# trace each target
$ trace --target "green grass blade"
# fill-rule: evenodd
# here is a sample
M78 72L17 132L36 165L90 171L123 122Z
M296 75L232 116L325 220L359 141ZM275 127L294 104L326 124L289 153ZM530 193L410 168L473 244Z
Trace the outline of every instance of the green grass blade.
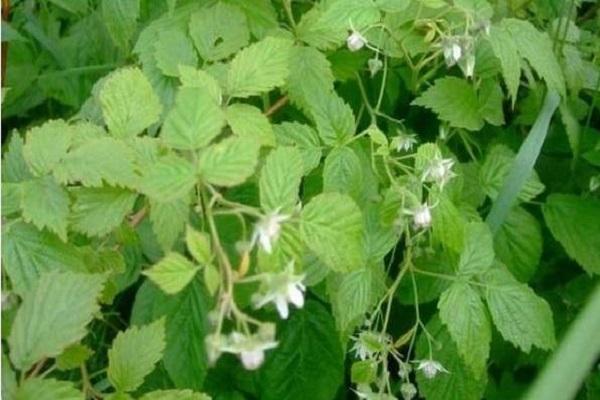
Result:
M529 400L566 400L574 398L582 382L600 354L600 284L595 290L587 304L570 327L559 347L524 399Z
M547 134L550 121L560 101L559 95L555 91L550 91L545 98L543 106L536 120L527 137L521 146L517 155L514 160L508 175L492 208L486 220L493 233L496 233L506 218L510 210L514 205L518 195L525 182L530 176Z

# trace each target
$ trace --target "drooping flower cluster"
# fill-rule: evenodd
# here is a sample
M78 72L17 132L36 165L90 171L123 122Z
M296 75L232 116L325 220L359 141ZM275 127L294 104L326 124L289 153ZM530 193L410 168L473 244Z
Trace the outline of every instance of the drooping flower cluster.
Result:
M216 334L208 335L205 340L209 361L213 365L222 353L229 353L237 355L240 359L244 367L249 370L254 370L260 367L264 361L265 355L265 351L277 347L278 343L275 339L275 325L266 323L259 327L259 330L253 334L246 334L236 331L231 332L229 335Z
M298 308L302 308L304 304L304 293L306 289L305 285L302 283L305 277L305 274L295 274L293 261L287 265L284 271L277 273L266 274L261 282L261 286L258 292L253 295L252 300L255 308L260 308L269 303L274 304L281 318L287 319L289 315L289 302Z

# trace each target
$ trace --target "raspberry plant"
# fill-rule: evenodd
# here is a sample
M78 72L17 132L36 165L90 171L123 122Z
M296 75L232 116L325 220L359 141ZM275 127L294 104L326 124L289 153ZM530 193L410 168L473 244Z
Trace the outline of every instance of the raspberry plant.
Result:
M600 138L598 129L599 49L597 4L588 1L416 0L191 0L41 0L3 1L3 39L2 274L2 397L8 399L372 399L435 400L599 398L600 374L592 367L600 350L598 335L600 252Z

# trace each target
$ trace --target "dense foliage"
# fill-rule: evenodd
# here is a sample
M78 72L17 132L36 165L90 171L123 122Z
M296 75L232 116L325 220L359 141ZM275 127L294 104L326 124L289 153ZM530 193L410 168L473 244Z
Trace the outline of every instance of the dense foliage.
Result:
M228 399L327 400L348 398L453 400L516 399L525 394L546 366L559 368L559 377L540 381L555 399L600 399L600 370L591 368L599 352L598 299L580 319L572 337L565 334L594 291L600 274L600 151L599 110L600 20L597 2L578 0L121 0L3 0L2 44L5 49L2 96L2 399ZM554 361L548 360L567 336Z

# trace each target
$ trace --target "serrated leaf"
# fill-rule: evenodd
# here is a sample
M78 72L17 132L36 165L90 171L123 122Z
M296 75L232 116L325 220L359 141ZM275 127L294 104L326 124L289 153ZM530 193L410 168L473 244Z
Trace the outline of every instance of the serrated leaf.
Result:
M287 89L288 95L292 102L299 105L303 110L310 110L310 105L312 101L320 96L325 95L333 91L333 87L334 77L332 72L330 63L324 54L312 47L298 46L294 46L290 54L289 67L290 71L287 81Z
M212 307L209 296L203 288L201 282L196 279L182 291L173 296L167 295L149 281L144 282L137 293L132 313L132 323L137 324L148 323L162 317L166 317L166 345L163 358L163 363L173 383L180 388L202 389L208 366L204 338L209 330L208 314Z
M21 202L23 190L23 184L19 183L9 183L5 182L2 183L1 198L1 214L3 217L18 213L21 209Z
M179 292L189 284L196 274L199 268L183 256L177 253L168 253L161 261L142 273L146 276L162 289L165 293L173 295Z
M460 254L463 248L465 229L465 219L458 209L445 193L440 196L438 205L432 209L432 220L433 238L437 240L446 248Z
M161 104L150 83L140 69L131 67L117 70L107 77L99 93L99 99L102 109L104 120L111 134L120 138L136 136L151 125L158 121L162 110Z
M516 44L511 35L507 30L500 26L493 25L490 29L490 33L488 38L494 53L499 60L502 70L502 74L509 94L512 98L513 105L515 103L520 82L521 70L520 60Z
M271 211L280 210L285 213L290 213L299 200L298 196L303 172L303 164L300 152L296 148L281 146L270 152L266 159L260 174L259 184L260 192L260 204L265 211Z
M225 117L222 110L214 99L210 92L202 88L190 87L181 87L177 95L174 106L168 113L162 128L161 136L165 143L173 148L181 150L195 150L207 146L220 132L225 123Z
M278 327L278 334L279 346L268 355L267 360L261 371L261 378L260 398L266 400L301 400L309 398L316 400L329 400L335 397L336 392L343 381L343 361L344 357L332 318L323 306L313 301L308 301L302 310L293 313L290 320Z
M346 146L335 148L329 153L325 159L323 173L323 192L336 192L349 194L356 201L360 201L363 189L364 179L362 166L359 158L355 152L350 148Z
M230 96L235 97L248 97L262 93L284 84L289 72L288 65L290 52L292 47L292 41L285 39L268 37L260 41L249 46L235 55L228 72L227 91Z
M121 224L123 220L133 208L137 194L128 190L107 186L97 188L86 188L82 187L76 188L71 192L74 196L75 200L72 207L72 213L70 219L71 228L90 236L103 236L110 232Z
M234 186L242 183L253 174L256 166L258 162L258 158L260 145L257 141L247 137L237 137L233 136L227 138L216 144L211 145L201 154L198 165L198 169L201 179L211 184L222 186Z
M334 92L332 92L324 96L320 96L311 103L311 115L316 124L318 133L325 144L332 146L341 145L355 133L356 125L354 115L351 107L340 97Z
M23 217L26 222L31 222L40 229L47 228L57 234L63 241L67 241L67 228L70 204L70 200L67 192L56 182L51 175L39 178L35 178L27 182L23 183L22 192L21 205L23 212Z
M61 120L52 120L39 127L33 128L27 132L25 143L22 150L23 156L33 173L37 175L43 175L51 172L56 165L64 158L72 142L74 133L72 128L68 124Z
M267 117L257 108L248 104L237 103L227 107L226 112L226 119L233 133L241 137L247 137L260 142L264 146L275 146L275 139L272 127Z
M18 369L26 371L36 362L46 357L56 357L69 345L83 338L87 333L86 326L92 319L94 314L100 309L96 300L102 289L105 276L98 275L53 272L42 275L31 292L25 295L23 301L16 315L8 341L11 351L10 356L13 363Z
M305 206L301 214L301 230L304 240L310 249L332 270L340 272L347 272L361 267L365 261L362 233L363 227L363 219L359 208L349 196L336 193L325 193L316 196Z
M114 340L108 354L108 378L111 383L117 390L126 392L136 390L143 382L145 377L153 370L156 363L162 358L165 347L165 319L160 319L152 323L140 327L134 326L126 330L119 333Z
M199 53L204 60L211 61L216 61L226 58L235 53L240 49L248 44L250 36L245 15L238 7L220 2L211 7L204 8L192 15L189 25L189 32Z
M145 172L140 181L140 190L154 200L161 202L171 202L183 198L188 195L195 185L197 180L193 165L185 159L176 155L171 154L161 158L151 167Z
M226 0L226 2L239 7L244 13L246 15L248 26L252 35L261 40L270 31L276 29L279 25L277 18L277 12L271 0L255 0L251 2L248 2L244 0Z
M186 230L186 234L185 238L187 249L197 262L205 265L210 263L212 259L212 255L210 239L209 235L207 233L198 231L188 225Z
M185 389L183 390L169 389L171 390L158 390L150 392L145 394L138 399L142 400L211 400L211 397L205 394Z
M375 4L383 11L388 12L400 12L405 10L411 4L410 0L375 0Z
M191 196L186 196L169 202L160 202L150 199L150 220L152 224L152 229L161 248L165 252L170 250L173 246L177 239L183 231L189 218Z
M542 253L542 234L540 225L536 218L524 209L520 207L515 207L511 211L502 225L494 237L494 244L495 252L497 257L520 282L527 282L532 278L538 266Z
M93 351L88 347L84 345L77 343L66 348L56 359L56 364L58 369L62 371L78 368L93 354Z
M156 66L162 71L164 75L175 77L179 76L179 66L190 66L194 67L198 64L198 59L191 40L184 32L176 29L172 29L158 32L158 38L155 44L155 51L154 56L156 60Z
M486 290L486 299L494 324L503 337L524 351L528 353L532 346L547 350L551 349L556 345L552 314L552 310L546 301L540 297L528 286L517 281L506 271L499 267L489 271L484 280L488 286Z
M85 398L84 394L75 388L73 382L63 381L59 381L55 379L45 379L36 377L34 378L24 380L23 384L18 388L15 394L15 400L84 400Z
M295 122L284 122L273 127L277 143L284 146L294 146L300 151L303 162L305 175L318 166L321 158L322 151L321 151L319 138L315 130L306 125Z
M21 136L15 131L11 136L7 146L7 149L2 156L1 169L2 182L18 182L28 180L32 176L28 166L25 160L23 150L24 142Z
M480 106L479 111L482 118L487 122L498 127L504 125L503 100L503 93L499 83L493 80L489 79L483 81L479 90L478 97Z
M433 85L422 93L421 95L410 104L425 107L436 113L441 120L446 121L452 126L478 132L483 126L483 120L479 113L479 104L477 96L474 89L466 80L454 77L445 77L436 80Z
M191 87L200 88L209 93L215 103L220 105L222 101L222 90L217 80L205 71L184 65L179 65L179 78L183 87Z
M459 259L458 273L466 276L484 273L492 264L494 260L494 250L492 234L487 224L480 222L473 222L465 225L464 246Z
M458 351L465 362L473 371L475 375L479 376L486 371L486 363L489 355L492 332L490 323L485 306L477 291L466 282L456 281L442 294L438 302L439 315L441 320L446 326L457 347Z
M140 0L128 0L126 1L115 1L102 2L101 6L102 20L105 24L108 32L117 46L125 51L129 50L129 45L137 27L137 20L140 15Z
M547 199L542 209L545 220L553 236L561 243L568 255L576 261L590 274L600 274L600 201L593 199L585 199L573 195L561 194L552 194Z

